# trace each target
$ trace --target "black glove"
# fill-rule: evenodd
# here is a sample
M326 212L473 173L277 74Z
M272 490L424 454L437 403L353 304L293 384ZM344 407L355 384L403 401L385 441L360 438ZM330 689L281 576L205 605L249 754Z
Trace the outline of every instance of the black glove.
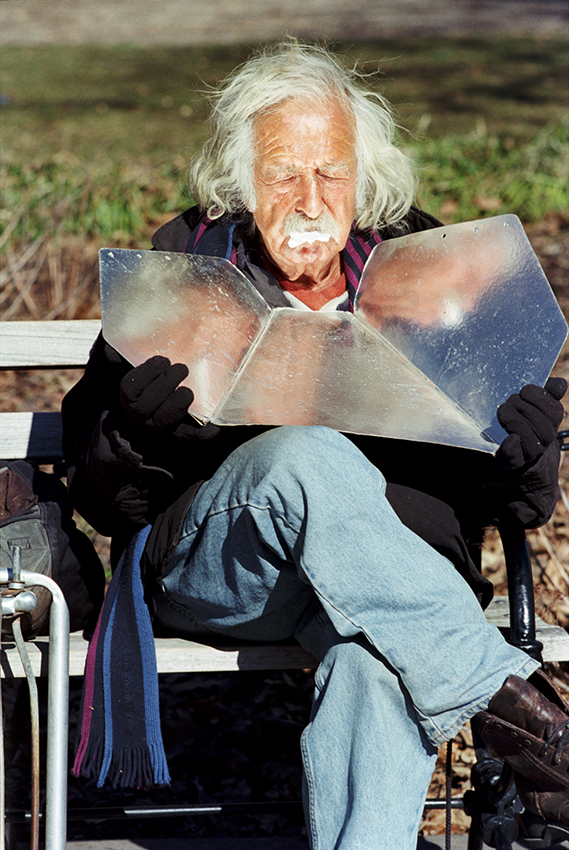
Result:
M187 377L190 370L182 363L172 364L168 358L156 354L127 373L120 383L120 400L122 408L130 422L147 434L185 439L197 438L202 439L214 436L220 428L210 423L203 427L188 414L188 409L194 399L194 394L190 388L178 385Z
M509 435L502 443L496 455L496 461L502 470L516 470L535 463L556 439L558 429L565 414L561 401L567 389L567 381L562 378L550 378L546 383L544 388L534 385L526 385L517 393L512 395L498 408L497 417L499 422Z

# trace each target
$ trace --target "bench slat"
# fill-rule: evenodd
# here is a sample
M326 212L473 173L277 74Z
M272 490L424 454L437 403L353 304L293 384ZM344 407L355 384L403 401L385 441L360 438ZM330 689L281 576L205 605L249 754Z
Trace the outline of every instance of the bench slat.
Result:
M90 350L101 328L101 322L97 320L62 320L58 321L18 321L0 322L0 368L5 369L81 367L85 365L88 359Z
M536 638L544 644L543 654L543 661L569 661L569 634L562 626L546 624L541 618L536 616ZM509 631L509 602L507 596L498 596L493 599L485 613L488 621L502 630Z
M62 456L61 417L60 412L1 412L0 417L0 458L5 460L17 459L59 460Z
M313 668L318 665L316 659L298 645L278 644L274 645L258 644L228 647L218 647L179 638L156 638L155 642L158 672L164 673L207 672L222 672L244 670L265 670ZM16 647L13 643L4 643L0 652L0 678L22 678L24 673ZM43 636L26 643L35 677L47 675L49 643L48 638ZM70 645L70 675L83 676L88 643L83 639L80 632L71 634Z
M159 638L155 640L158 672L163 673L208 672L222 672L244 670L300 669L314 668L318 665L316 659L297 644L253 644L236 647L220 647L178 638ZM544 645L544 661L560 661L569 660L569 634L559 626L550 626L537 617L536 624L537 637ZM1 678L21 678L24 674L18 653L13 643L4 643L0 651ZM36 676L47 675L48 637L40 637L27 643L33 669ZM83 675L86 655L88 645L80 633L73 633L70 642L70 675ZM486 612L487 619L502 629L508 627L508 602L506 597L495 597Z

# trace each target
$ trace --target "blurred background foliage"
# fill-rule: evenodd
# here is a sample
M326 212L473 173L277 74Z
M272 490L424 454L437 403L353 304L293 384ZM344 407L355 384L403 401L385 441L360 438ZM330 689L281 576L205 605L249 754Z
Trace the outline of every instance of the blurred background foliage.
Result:
M60 46L8 47L3 49L2 116L2 201L0 223L5 230L2 248L29 245L49 234L62 242L72 235L103 244L146 244L155 226L192 203L186 189L186 163L207 137L205 90L246 59L252 48L235 46L212 47ZM567 42L497 36L468 39L410 38L332 46L350 64L356 62L395 107L402 144L416 159L422 176L418 203L448 223L507 212L517 213L525 222L536 221L549 212L569 208L567 110Z

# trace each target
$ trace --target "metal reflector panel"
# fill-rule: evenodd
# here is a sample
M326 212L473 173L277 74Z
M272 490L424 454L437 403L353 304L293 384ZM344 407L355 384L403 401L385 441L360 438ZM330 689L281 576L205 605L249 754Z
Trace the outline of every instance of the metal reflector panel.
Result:
M504 435L495 417L497 406L526 383L545 383L567 335L567 325L521 225L516 216L501 216L403 236L377 245L367 261L358 290L354 313L309 311L269 307L250 281L225 259L172 253L110 249L100 251L100 267L103 331L105 338L135 366L157 353L188 365L190 372L185 382L194 391L193 416L224 425L251 424L320 424L347 432L441 443L494 452Z

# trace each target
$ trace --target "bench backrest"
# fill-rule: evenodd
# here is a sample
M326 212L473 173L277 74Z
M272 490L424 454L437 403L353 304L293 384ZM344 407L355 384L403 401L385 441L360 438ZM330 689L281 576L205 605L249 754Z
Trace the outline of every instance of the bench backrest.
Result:
M101 327L100 320L72 320L68 321L20 321L0 322L0 370L59 369L84 367L88 359L89 353ZM47 462L60 459L62 455L61 440L61 418L59 412L4 412L0 414L0 459L28 458Z

